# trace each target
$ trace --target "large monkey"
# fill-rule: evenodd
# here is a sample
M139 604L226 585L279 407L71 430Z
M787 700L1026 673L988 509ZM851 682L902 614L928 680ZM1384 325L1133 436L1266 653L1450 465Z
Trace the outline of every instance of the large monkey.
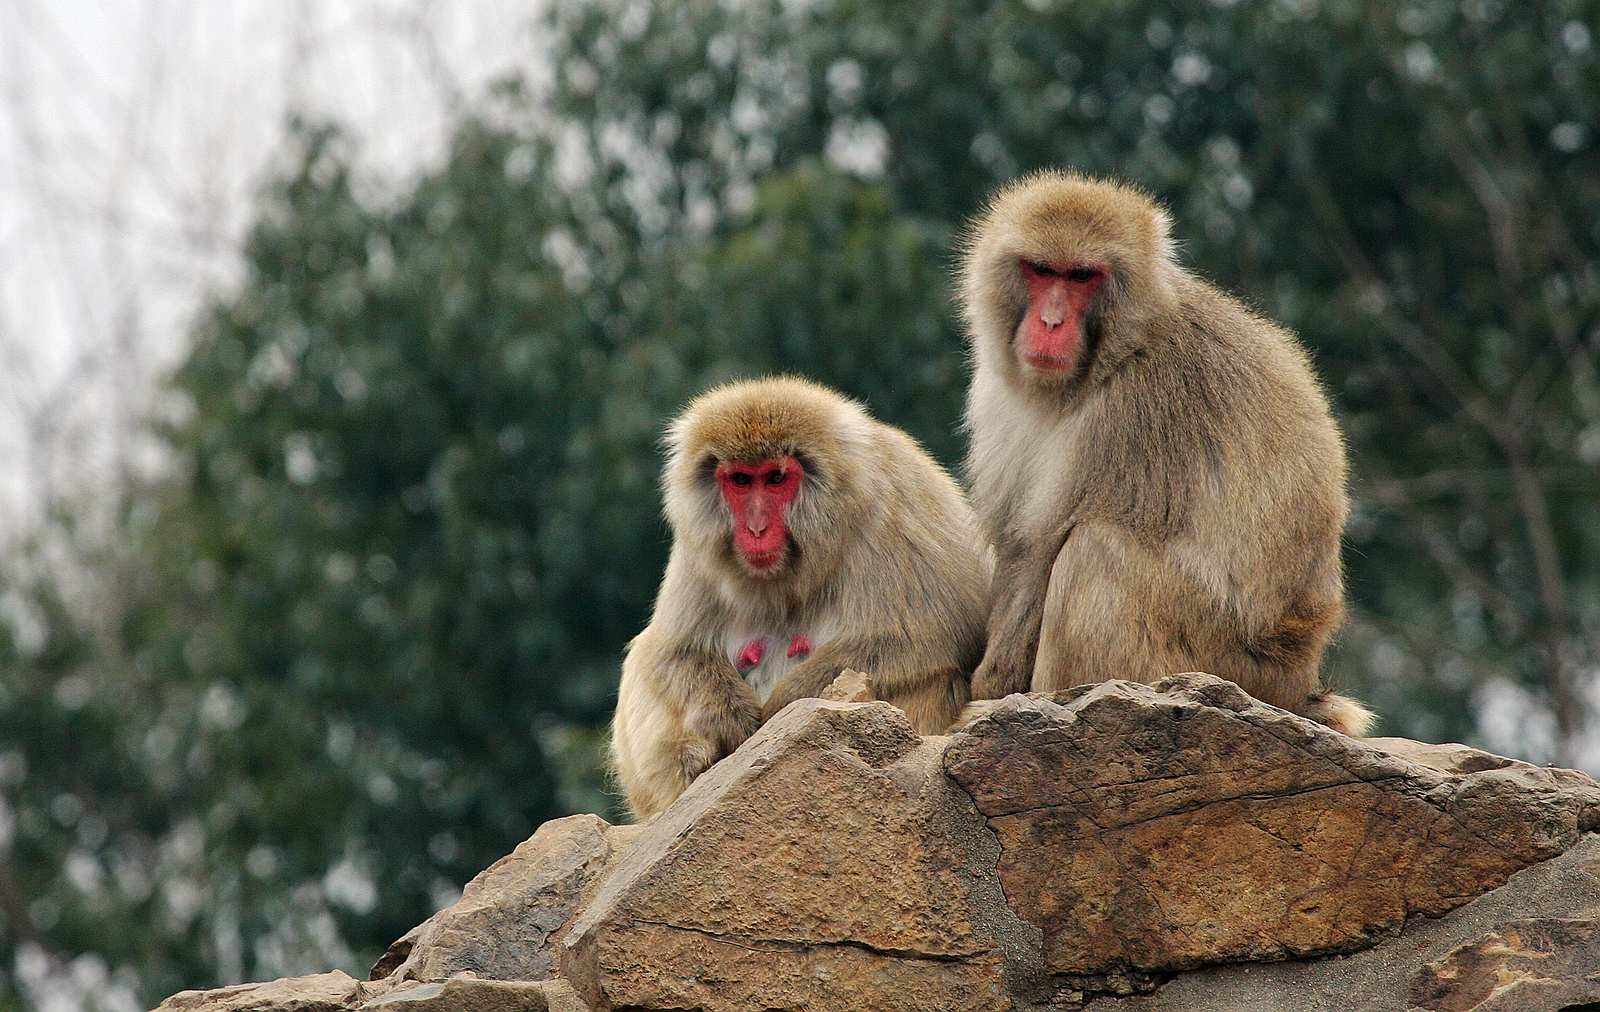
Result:
M845 667L869 673L874 696L901 707L921 733L942 733L967 702L967 674L981 655L989 572L979 527L957 484L908 435L869 417L860 406L821 386L790 377L724 385L700 396L669 428L663 488L674 544L649 626L628 646L613 727L613 763L635 815L645 819L671 803L700 773L737 747L766 719L793 700L819 695Z
M972 680L975 700L1118 678L1145 681L1197 669L1232 680L1257 698L1354 735L1364 733L1372 717L1359 702L1323 691L1319 674L1321 655L1344 617L1340 540L1347 509L1345 445L1305 354L1293 336L1186 271L1176 261L1166 213L1135 188L1052 170L1002 188L970 228L959 280L974 365L967 410L970 492L997 552L986 654Z

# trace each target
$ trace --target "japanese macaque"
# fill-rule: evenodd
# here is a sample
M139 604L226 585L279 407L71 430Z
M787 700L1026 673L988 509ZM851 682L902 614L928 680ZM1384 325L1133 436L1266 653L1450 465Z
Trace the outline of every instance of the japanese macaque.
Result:
M968 674L981 656L989 567L976 519L956 483L910 436L871 418L859 405L823 387L793 377L724 385L698 397L668 429L663 489L673 544L650 624L630 645L624 663L611 744L614 767L635 815L646 819L671 803L697 776L741 744L764 720L795 699L820 695L846 667L869 673L873 696L902 708L920 733L942 733L967 702Z
M972 680L975 700L1118 678L1146 681L1196 669L1232 680L1257 698L1354 735L1365 733L1372 715L1357 701L1323 691L1320 659L1344 615L1340 539L1348 508L1344 442L1304 351L1294 337L1178 265L1165 212L1141 192L1120 184L1052 170L1004 187L970 227L959 279L974 368L967 406L969 490L997 554L986 653Z

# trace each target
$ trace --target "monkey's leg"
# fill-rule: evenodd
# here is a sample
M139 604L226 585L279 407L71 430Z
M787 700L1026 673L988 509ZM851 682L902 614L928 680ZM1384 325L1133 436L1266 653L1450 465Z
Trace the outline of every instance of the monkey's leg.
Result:
M688 785L678 747L683 731L678 712L664 701L652 686L625 673L612 726L611 759L616 781L625 793L628 806L637 820L647 819L671 803Z
M903 710L919 734L942 734L967 703L969 696L969 673L973 660L971 644L962 644L960 632L941 625L915 624L901 635L882 637L875 669L861 669L868 674L874 698L888 702Z
M1322 721L1350 733L1349 727L1362 723L1348 714L1339 716L1327 711L1327 698L1320 685L1320 662L1327 643L1343 618L1342 603L1337 597L1301 594L1280 614L1262 623L1252 632L1239 631L1215 650L1216 659L1204 669L1235 682L1258 700Z
M957 665L938 670L924 670L914 678L897 679L891 685L885 685L873 678L875 696L904 710L916 732L924 735L945 733L968 702L969 688L965 670Z
M1054 552L1033 550L1023 546L1014 546L1000 553L993 583L993 600L990 611L986 652L973 676L971 696L974 700L997 699L1012 693L1029 691L1032 683Z
M1171 648L1171 600L1180 576L1120 531L1107 524L1081 523L1072 529L1050 572L1032 684L1034 691L1049 691L1116 678L1148 682L1186 668Z

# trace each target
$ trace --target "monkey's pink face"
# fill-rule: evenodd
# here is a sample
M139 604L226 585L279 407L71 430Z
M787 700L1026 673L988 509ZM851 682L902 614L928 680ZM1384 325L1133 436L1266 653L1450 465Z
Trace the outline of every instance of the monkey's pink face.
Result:
M1027 304L1014 339L1016 353L1023 368L1045 379L1061 379L1073 374L1082 358L1087 340L1088 322L1095 305L1096 296L1109 276L1105 266L1091 263L1068 263L1058 264L1021 260L1018 267L1027 291Z
M730 461L719 464L715 472L721 494L731 513L734 548L747 572L759 577L773 577L782 571L791 551L788 511L799 491L804 472L801 464L793 455L756 461Z

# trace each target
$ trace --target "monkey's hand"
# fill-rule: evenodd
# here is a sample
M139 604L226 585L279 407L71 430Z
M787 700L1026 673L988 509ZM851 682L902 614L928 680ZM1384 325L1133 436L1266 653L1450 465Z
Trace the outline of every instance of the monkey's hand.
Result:
M772 719L791 702L804 697L793 693L778 691L783 687L777 686L762 707L762 719L763 723Z
M680 766L686 786L721 759L732 753L759 728L762 721L760 706L742 682L737 684L740 691L730 694L730 698L697 708L686 717L683 737L677 745Z
M1001 698L1009 694L1029 691L1032 683L1045 599L1054 555L1014 545L1001 552L995 577L996 593L989 618L987 650L973 675L971 698L975 700Z
M800 699L820 697L837 676L839 669L828 669L820 667L797 678L793 672L775 687L762 709L762 722L769 721L788 705Z
M770 720L789 704L801 699L821 697L845 669L878 672L883 658L892 652L892 646L900 637L880 634L863 634L837 639L816 647L806 637L797 637L790 645L790 656L806 658L776 682L763 708L764 720ZM875 676L870 682L877 689Z
M1033 674L1022 663L1016 663L991 648L973 674L971 696L973 700L998 699L1013 693L1029 691Z
M675 755L678 774L681 778L681 785L684 790L720 758L713 743L705 738L685 736L675 743Z

